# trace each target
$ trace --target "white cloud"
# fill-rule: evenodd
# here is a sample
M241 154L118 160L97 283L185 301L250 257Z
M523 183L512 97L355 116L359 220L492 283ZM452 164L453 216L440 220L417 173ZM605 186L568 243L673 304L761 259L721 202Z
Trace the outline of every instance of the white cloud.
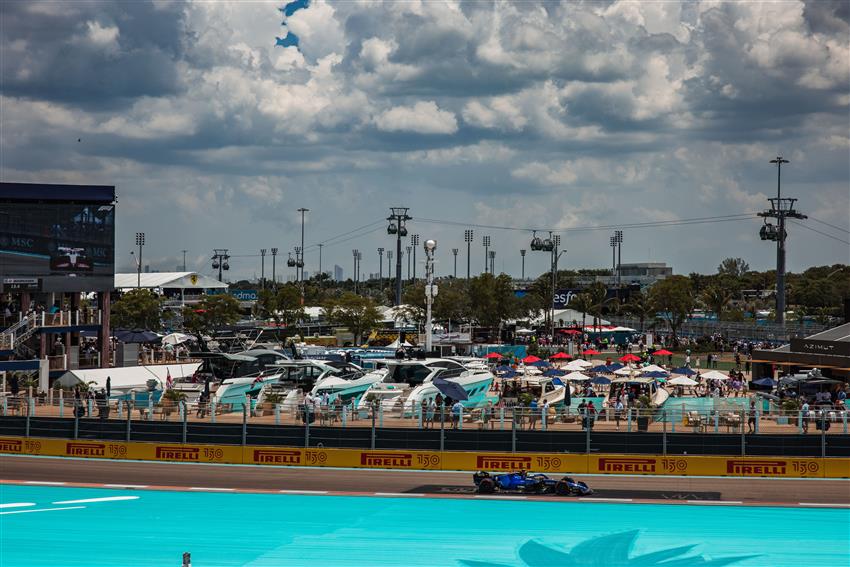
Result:
M454 134L458 129L457 120L452 112L441 110L433 100L425 102L418 102L412 106L397 106L383 112L375 117L374 122L379 130L390 132L404 131L425 134Z
M87 31L87 38L91 43L104 48L114 49L118 47L118 40L120 33L117 26L104 26L96 21L90 21L86 23Z

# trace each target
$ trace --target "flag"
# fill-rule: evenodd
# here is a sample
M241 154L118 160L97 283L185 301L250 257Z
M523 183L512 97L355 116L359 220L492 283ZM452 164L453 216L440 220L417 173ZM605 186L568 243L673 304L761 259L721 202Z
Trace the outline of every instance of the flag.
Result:
M170 369L167 368L166 387L167 391L173 388L174 384L174 382L170 373Z

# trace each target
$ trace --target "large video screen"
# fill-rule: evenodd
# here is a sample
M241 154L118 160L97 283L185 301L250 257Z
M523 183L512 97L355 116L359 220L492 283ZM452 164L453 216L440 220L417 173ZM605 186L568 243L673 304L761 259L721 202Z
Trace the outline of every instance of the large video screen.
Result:
M103 291L114 289L114 255L115 207L112 201L88 202L74 202L55 199L36 200L38 196L36 188L45 186L35 186L28 199L0 199L0 283L4 291L24 290L52 292ZM74 193L67 193L64 198L72 198Z

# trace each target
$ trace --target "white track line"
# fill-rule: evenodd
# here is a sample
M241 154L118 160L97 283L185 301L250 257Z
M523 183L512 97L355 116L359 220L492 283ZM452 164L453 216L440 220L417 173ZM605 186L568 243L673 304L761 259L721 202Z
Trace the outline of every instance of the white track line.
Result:
M195 491L200 491L223 492L231 492L235 490L234 488L227 488L205 487L190 487L189 491L190 490Z
M6 503L0 504L0 509L9 508L27 507L36 505L35 503L23 502L19 502L17 503Z
M287 490L285 489L279 491L279 493L286 494L313 494L317 495L328 494L329 491L315 490L305 490L291 489Z
M0 512L0 515L20 514L27 513L32 513L54 511L67 510L78 509L82 509L87 508L84 506L70 506L72 507L49 508L43 509L23 510L3 512Z
M135 500L139 499L139 496L117 496L115 497L107 497L83 499L72 500L62 501L56 501L51 503L57 505L68 504L93 503L98 502L121 501L131 500Z
M578 500L583 501L594 502L592 501L601 502L631 502L634 500L630 498L616 498L594 497L579 497Z
M53 481L25 481L24 484L34 485L57 486L65 485L65 482Z
M528 498L525 496L511 496L505 495L507 496L489 495L476 495L473 497L480 499L505 500L525 500Z
M808 503L800 502L799 505L806 507L835 507L850 508L850 504L838 503Z
M145 485L123 484L104 484L103 486L106 488L132 489L143 489L148 488L149 485Z
M375 492L374 494L375 496L396 497L423 497L426 495L422 493L404 493L382 492Z
M721 501L699 500L689 500L685 501L689 504L710 505L741 505L744 503L741 501Z

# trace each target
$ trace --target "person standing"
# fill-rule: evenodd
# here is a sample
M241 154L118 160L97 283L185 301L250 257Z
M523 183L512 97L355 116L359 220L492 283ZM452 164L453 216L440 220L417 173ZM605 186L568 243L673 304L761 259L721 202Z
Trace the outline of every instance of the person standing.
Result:
M803 433L808 433L809 408L808 402L806 398L803 398L803 403L801 407L801 411L802 425Z
M624 406L622 398L618 398L615 407L615 414L616 430L620 430L620 421L622 417L624 410Z
M462 403L458 400L453 404L452 409L452 428L457 429L462 418L463 407Z

